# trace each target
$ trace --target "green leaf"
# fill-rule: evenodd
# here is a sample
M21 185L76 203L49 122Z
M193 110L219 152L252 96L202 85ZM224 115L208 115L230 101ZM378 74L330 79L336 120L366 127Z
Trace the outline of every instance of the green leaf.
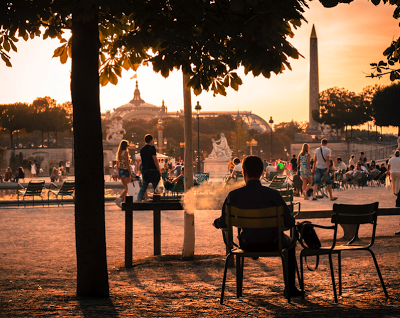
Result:
M11 46L11 47L14 52L17 52L17 48L15 44L11 41L9 42Z

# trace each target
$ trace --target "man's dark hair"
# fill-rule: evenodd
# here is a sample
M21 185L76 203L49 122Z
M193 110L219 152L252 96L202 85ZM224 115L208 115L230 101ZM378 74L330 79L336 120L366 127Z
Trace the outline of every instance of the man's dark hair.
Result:
M293 158L297 157L296 156L296 154L293 154Z
M147 143L151 142L152 139L153 141L153 136L151 134L147 134L146 136L145 134L144 140L145 138L145 143Z
M247 156L244 161L243 164L242 168L247 174L249 178L260 178L263 172L263 163L260 157L256 156Z
M240 159L236 157L233 162L235 163L233 164L237 164L236 165L240 163Z
M364 155L364 152L361 152L360 155Z
M341 157L337 157L336 160L338 161L342 161L342 158Z
M400 154L399 150L396 150L395 152L395 156L398 157L400 156Z
M321 141L322 146L323 145L327 145L328 144L328 140L325 138L324 137Z

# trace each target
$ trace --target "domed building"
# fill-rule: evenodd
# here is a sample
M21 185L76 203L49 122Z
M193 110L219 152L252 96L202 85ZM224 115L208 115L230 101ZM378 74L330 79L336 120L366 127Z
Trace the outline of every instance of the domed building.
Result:
M183 110L175 112L168 112L163 99L161 107L147 103L141 98L140 91L138 87L138 82L137 80L133 98L130 102L114 109L113 112L108 111L104 114L102 114L103 118L108 119L121 118L123 122L128 121L131 119L142 119L146 121L156 118L175 117L183 116L184 114ZM231 111L202 111L200 117L216 117L220 115L230 115L235 118L240 117L246 124L248 129L254 129L261 133L271 130L270 126L264 119L250 111ZM196 116L195 112L192 116Z

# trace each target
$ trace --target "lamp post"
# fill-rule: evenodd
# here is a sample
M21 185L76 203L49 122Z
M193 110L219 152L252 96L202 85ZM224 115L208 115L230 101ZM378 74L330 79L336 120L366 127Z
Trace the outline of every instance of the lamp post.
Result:
M202 108L198 100L197 102L197 106L196 104L195 109L197 114L198 128L198 142L197 159L197 172L200 172L200 152L199 135L199 115Z
M270 162L272 165L272 126L274 122L272 118L272 116L270 116L269 125L270 123L271 133L271 139L270 154Z

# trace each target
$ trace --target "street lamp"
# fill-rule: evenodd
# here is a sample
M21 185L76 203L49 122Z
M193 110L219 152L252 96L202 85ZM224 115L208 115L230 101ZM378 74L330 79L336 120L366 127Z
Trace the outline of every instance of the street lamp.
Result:
M270 116L269 125L270 123L271 133L271 140L270 155L270 162L272 165L272 126L274 122L272 118L272 116Z
M200 172L200 151L199 134L199 115L202 108L199 103L199 101L197 101L197 106L196 104L195 109L197 114L198 128L198 143L197 160L197 172Z

